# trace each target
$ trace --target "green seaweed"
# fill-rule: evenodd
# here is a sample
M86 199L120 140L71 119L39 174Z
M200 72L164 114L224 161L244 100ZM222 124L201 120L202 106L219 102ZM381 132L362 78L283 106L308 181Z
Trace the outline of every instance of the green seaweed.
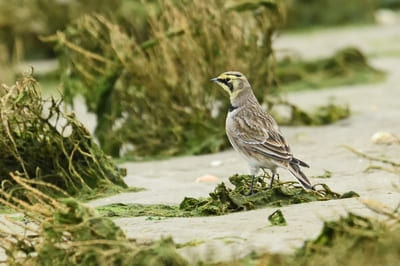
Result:
M330 124L340 120L348 118L350 115L350 110L349 105L337 104L332 101L326 104L315 107L314 110L308 112L302 109L296 105L281 99L276 100L269 100L268 102L270 111L280 125L304 125L317 126ZM289 115L283 116L273 108L277 106L286 106L289 110Z
M176 244L177 249L178 248L189 247L193 247L198 246L206 242L207 241L199 239L195 239L190 241L189 241L185 243L180 244Z
M271 225L276 226L286 226L287 224L286 220L281 210L279 209L275 211L270 215L268 217L269 222L270 220Z
M130 217L139 216L162 217L181 217L200 216L219 215L265 207L277 206L279 207L292 204L303 203L314 201L321 201L354 197L360 196L353 191L341 194L331 191L327 185L321 184L321 189L314 191L306 191L295 182L285 182L283 183L275 182L271 189L264 179L264 177L259 177L254 188L254 194L247 196L252 177L248 175L240 175L236 174L229 178L230 182L234 185L233 189L226 186L224 182L220 184L210 193L208 198L202 198L198 199L190 197L185 197L179 206L172 206L161 204L122 204L118 203L99 207L97 209L102 215L112 217Z
M189 216L184 210L180 210L178 206L173 206L162 204L130 204L114 203L109 205L101 206L96 208L100 215L108 217L127 217L146 216L153 217L149 219L154 219L154 217L166 217Z
M332 172L328 170L324 169L324 173L316 176L313 176L313 178L331 178L332 176Z
M358 48L352 47L346 47L337 51L331 56L324 58L313 60L304 60L294 57L287 56L282 60L277 63L275 72L276 78L276 85L279 90L288 91L294 91L316 89L346 85L350 85L364 83L369 83L382 81L386 76L385 72L375 68L370 65L367 58Z
M249 189L249 185L251 182L251 176L247 175L234 175L229 178L231 183L235 186L234 189L227 188L224 183L219 184L214 191L210 193L210 197L206 199L185 198L180 205L180 209L191 211L195 210L202 215L220 215L232 212L247 210L264 207L276 206L280 207L286 205L316 201L321 201L344 198L341 195L332 191L327 185L322 184L320 189L316 191L306 191L295 182L285 182L281 183L275 182L271 188L263 179L265 177L258 177L257 183L254 188L254 194L247 196ZM348 196L358 196L357 192L345 195Z

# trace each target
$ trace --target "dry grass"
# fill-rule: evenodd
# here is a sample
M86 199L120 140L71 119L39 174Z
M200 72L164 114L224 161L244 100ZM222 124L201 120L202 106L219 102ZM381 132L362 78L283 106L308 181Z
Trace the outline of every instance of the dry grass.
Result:
M12 86L1 85L0 90L0 151L0 179L2 188L12 192L14 196L21 198L25 197L23 190L10 178L10 173L15 173L29 180L30 184L48 193L57 192L56 187L66 191L70 195L78 196L99 195L103 192L110 191L120 191L128 188L112 160L103 153L93 139L83 124L77 120L74 113L64 112L62 99L58 100L52 99L43 99L39 85L30 75L22 79ZM48 183L52 184L53 188L49 189ZM59 191L57 195L64 195Z

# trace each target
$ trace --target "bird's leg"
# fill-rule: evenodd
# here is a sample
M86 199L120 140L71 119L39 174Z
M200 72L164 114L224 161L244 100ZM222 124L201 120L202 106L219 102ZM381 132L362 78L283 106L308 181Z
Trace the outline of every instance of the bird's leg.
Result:
M273 186L273 184L275 180L275 176L276 178L276 179L278 182L279 185L279 174L275 172L277 171L271 171L272 175L271 177L270 190Z
M269 178L268 179L270 178L270 174L269 173L265 168L261 168L263 173L262 180L262 187L266 186L265 185L265 178Z
M272 189L275 176L275 172L272 172L271 180L269 188Z
M250 190L248 194L245 194L248 196L253 194L253 187L254 185L255 175L252 175L252 179L250 187Z
M258 173L260 168L256 166L252 166L250 169L252 179L251 181L250 190L248 194L246 194L247 196L250 195L254 194L253 190L256 177L257 173Z

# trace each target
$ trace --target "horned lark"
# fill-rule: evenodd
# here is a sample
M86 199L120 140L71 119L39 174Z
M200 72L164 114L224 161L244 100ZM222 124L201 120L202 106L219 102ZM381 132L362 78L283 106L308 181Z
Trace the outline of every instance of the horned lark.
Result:
M312 185L304 173L300 170L300 166L309 167L306 163L293 157L292 153L275 120L267 113L262 108L258 102L247 79L242 73L229 71L222 74L216 78L211 79L228 92L230 99L230 105L228 114L226 120L226 133L232 146L248 163L250 167L252 178L249 195L253 193L253 187L256 174L262 169L269 169L272 173L271 188L278 167L286 168L306 190L313 189Z

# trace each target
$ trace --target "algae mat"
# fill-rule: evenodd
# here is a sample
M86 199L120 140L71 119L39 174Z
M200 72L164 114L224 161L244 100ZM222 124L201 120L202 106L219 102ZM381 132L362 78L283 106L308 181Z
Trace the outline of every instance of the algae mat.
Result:
M315 201L323 201L335 199L341 199L360 196L355 192L351 191L341 194L333 192L326 184L320 184L321 189L314 191L306 191L295 182L275 182L270 189L268 182L265 182L265 177L259 177L254 188L254 194L247 195L251 181L251 176L247 175L240 175L236 174L229 178L230 183L235 187L232 189L221 183L210 193L208 198L202 198L198 199L190 197L185 197L183 201L177 206L173 206L162 204L126 204L116 203L96 208L102 215L110 217L133 217L137 216L162 217L185 217L196 216L219 215L265 207L282 206L293 204L310 202Z

